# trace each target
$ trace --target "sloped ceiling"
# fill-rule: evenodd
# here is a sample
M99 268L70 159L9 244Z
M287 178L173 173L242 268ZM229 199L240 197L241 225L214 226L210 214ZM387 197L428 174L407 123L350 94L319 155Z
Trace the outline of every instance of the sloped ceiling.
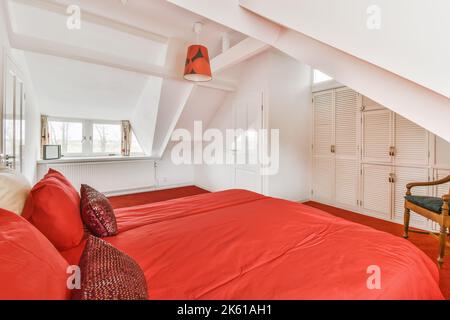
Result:
M289 0L282 1L286 6L280 5L280 2L244 0L238 1L204 0L166 0L172 3L260 40L301 61L330 75L338 81L369 97L450 142L450 127L447 120L450 116L450 100L446 94L448 83L448 62L439 65L444 69L436 71L436 77L428 70L431 81L427 83L428 88L408 77L406 73L399 75L396 70L385 69L366 60L362 57L351 54L335 47L325 39L321 41L306 34L308 29L296 30L299 25L292 22L297 19L299 5L307 3L312 5L312 1L306 0L293 1ZM419 19L415 22L419 29L425 24L431 23L431 30L437 29L440 36L437 40L444 44L444 57L438 60L445 61L450 42L442 40L448 38L448 22L446 18L435 20L435 16L439 16L449 10L439 10L450 6L447 0L437 0L440 6L423 5L423 1L389 1L392 6L401 9L386 13L401 16L402 6L408 8L407 12L414 11L413 17ZM354 47L365 44L345 32L339 25L333 25L333 19L328 20L327 16L334 14L331 10L338 1L315 1L323 10L320 21L323 25L319 30L340 34L335 39L347 39ZM414 45L408 54L432 60L437 55L433 48L421 48L418 43L419 50L415 52ZM347 17L365 25L367 17L366 10L358 15ZM419 37L435 37L427 28ZM396 37L396 47L403 46L403 37ZM314 15L314 12L301 12L302 16ZM408 66L409 70L421 67L414 64ZM431 14L421 16L422 9ZM400 23L408 23L408 19L399 19ZM378 51L383 51L384 45L378 45ZM401 27L402 32L408 32L408 28ZM397 61L399 67L405 65L401 62ZM347 24L341 16L340 22ZM409 55L397 59L408 59ZM357 1L349 0L347 4ZM305 23L311 22L307 18ZM392 19L387 19L395 24Z
M450 98L450 47L449 43L450 21L447 14L450 10L450 1L446 0L425 1L421 0L379 0L375 2L371 0L352 0L340 1L318 0L277 0L276 2L255 0L239 0L241 6L293 30L297 31L401 76ZM379 29L368 28L367 22L376 12L372 10L377 10Z
M41 113L53 116L113 120L125 120L130 118L145 86L150 77L145 75L115 69L83 62L27 52L25 56L38 98Z
M24 51L41 113L49 116L112 120L130 120L137 138L145 153L159 158L165 150L171 134L186 106L193 110L188 102L198 96L198 92L215 92L215 89L194 90L192 84L183 80L182 75L186 46L196 39L192 29L194 22L201 21L204 25L200 40L209 47L211 59L221 52L221 36L227 32L233 45L244 39L244 35L162 0L133 0L124 5L120 1L90 0L6 0L1 5L9 14L9 32L11 47ZM69 5L78 5L81 9L81 30L69 30L66 25L68 15L66 10ZM230 90L233 85L233 72L228 72L224 82L216 78L210 86ZM204 106L205 110L215 110L209 106L216 104L208 99L196 99L196 112ZM206 97L214 99L219 97L205 93Z

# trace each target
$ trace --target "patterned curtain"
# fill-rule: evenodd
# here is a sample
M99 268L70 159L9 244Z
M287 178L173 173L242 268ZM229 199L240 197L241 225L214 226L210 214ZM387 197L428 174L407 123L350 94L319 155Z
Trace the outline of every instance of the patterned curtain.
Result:
M43 115L41 115L41 159L43 156L43 149L44 145L48 145L50 142L50 136L48 124L48 117Z
M122 156L130 156L131 146L132 135L131 134L131 126L130 122L131 121L125 120L121 122L122 131L121 148L121 152Z

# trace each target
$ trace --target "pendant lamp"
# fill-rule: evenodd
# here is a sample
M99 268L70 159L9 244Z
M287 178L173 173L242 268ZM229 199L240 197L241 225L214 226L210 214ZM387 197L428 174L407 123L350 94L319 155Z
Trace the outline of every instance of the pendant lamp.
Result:
M199 37L202 27L202 23L198 22L194 24L194 31L197 36L197 44L192 45L188 47L187 56L185 64L184 78L189 81L198 82L210 81L212 78L209 55L208 50L205 46L199 44Z

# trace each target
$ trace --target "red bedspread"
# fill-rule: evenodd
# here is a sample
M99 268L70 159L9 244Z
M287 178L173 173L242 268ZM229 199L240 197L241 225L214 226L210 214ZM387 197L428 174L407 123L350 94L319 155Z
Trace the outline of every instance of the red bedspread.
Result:
M120 231L118 235L107 240L133 257L141 266L148 281L149 295L151 299L443 299L438 284L438 270L435 264L420 250L404 239L335 217L324 212L305 205L267 197L241 190L230 190L117 210L117 219ZM380 267L381 274L381 289L367 289L368 266Z

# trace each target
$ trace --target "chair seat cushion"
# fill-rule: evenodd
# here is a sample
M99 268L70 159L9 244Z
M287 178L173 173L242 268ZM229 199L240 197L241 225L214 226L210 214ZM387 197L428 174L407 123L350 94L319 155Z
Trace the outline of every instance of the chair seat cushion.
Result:
M405 196L405 199L410 202L416 205L434 212L440 214L442 210L443 203L443 199L438 197L421 196L407 195L409 196Z

